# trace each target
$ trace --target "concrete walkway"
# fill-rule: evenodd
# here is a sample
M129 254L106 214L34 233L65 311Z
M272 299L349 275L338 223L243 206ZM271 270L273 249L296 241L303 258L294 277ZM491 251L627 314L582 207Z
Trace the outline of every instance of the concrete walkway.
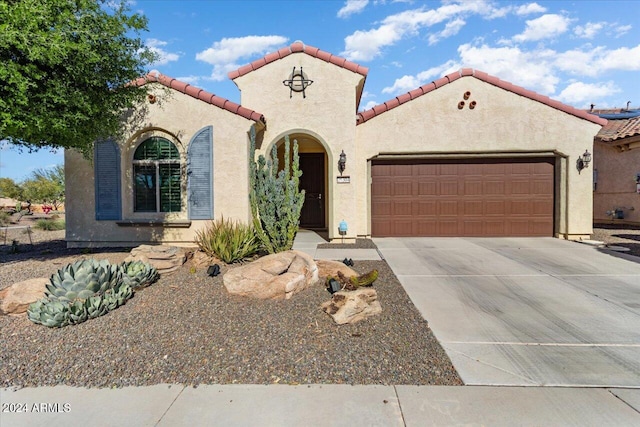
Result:
M431 386L267 385L211 385L196 387L157 385L148 387L132 387L120 389L86 389L63 386L1 391L2 410L0 422L1 427L110 426L128 427L161 426L229 426L443 426L460 425L481 426L640 426L640 390L580 388L499 387L464 386L460 387Z
M382 385L204 385L196 388L173 385L111 389L88 389L63 386L0 390L0 426L133 426L426 426L466 425L471 426L640 426L640 400L638 320L640 305L640 264L601 253L597 249L552 239L517 240L501 239L478 241L447 239L441 241L376 239L377 245L451 357L466 384L492 384L455 387L438 386ZM317 258L381 259L377 250L316 249L323 240L313 232L300 232L293 247ZM615 379L617 388L602 386ZM580 377L582 387L570 386Z
M304 252L310 255L315 259L342 260L345 258L349 258L355 261L360 260L381 260L379 252L375 249L337 249L327 248L321 249L317 248L318 244L327 243L324 239L314 232L309 230L299 230L292 249Z

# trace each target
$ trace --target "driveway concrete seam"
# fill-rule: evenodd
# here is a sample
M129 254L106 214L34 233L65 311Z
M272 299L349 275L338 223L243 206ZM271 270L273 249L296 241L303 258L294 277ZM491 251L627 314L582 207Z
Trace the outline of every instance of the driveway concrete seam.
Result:
M613 391L609 388L606 388L607 392L614 396L614 398L618 399L619 400L624 404L629 407L637 413L640 414L640 410L639 410L635 407L619 396L612 392Z
M402 405L397 389L396 385L393 385L394 392L398 403L398 409L399 407L402 423L405 427L407 426L403 410Z
M188 386L182 386L182 389L176 396L164 412L158 420L153 426L157 427L162 420L166 415L186 388Z
M451 352L483 365L488 366L497 370L522 379L525 381L529 382L531 386L541 386L541 384L533 380L533 379L497 366L483 361L475 357L473 357L467 354L447 347L445 343L441 342L447 353ZM464 385L468 385L466 381ZM498 385L496 384L489 384L492 385Z

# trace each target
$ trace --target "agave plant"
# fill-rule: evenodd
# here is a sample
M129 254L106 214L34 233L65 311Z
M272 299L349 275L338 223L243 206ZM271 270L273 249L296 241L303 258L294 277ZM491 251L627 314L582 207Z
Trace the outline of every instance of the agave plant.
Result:
M158 274L157 269L150 264L142 261L132 261L128 262L124 262L119 266L123 273L124 282L130 285L132 289L137 289L148 286L158 279Z
M123 279L121 270L115 266L111 265L107 260L98 261L93 259L84 259L75 262L64 267L51 276L45 295L49 300L70 303L77 299L84 300L92 296L104 294L108 289L112 289L118 285Z
M101 316L123 304L133 296L132 279L125 279L124 267L117 265L112 265L107 260L101 261L88 259L78 261L68 265L52 275L44 298L30 305L27 311L29 319L35 323L42 324L49 327L60 327L82 323L88 319ZM157 271L148 271L141 269L146 272L138 272L140 277L146 280L157 276Z
M35 323L41 324L50 327L63 327L70 324L70 313L67 305L57 301L51 301L45 298L30 305L27 312L28 314L28 318Z

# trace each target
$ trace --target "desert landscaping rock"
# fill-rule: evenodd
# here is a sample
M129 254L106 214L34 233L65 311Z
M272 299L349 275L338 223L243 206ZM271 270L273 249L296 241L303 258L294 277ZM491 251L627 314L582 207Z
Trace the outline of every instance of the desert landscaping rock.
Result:
M130 256L125 259L125 261L141 261L150 263L157 269L159 274L168 274L174 272L186 262L186 255L183 249L174 246L164 245L141 245L131 250Z
M196 269L190 260L173 274L162 276L156 283L138 292L124 305L106 315L78 325L59 329L34 324L24 316L0 316L0 387L52 386L62 384L79 387L116 387L164 384L369 384L462 385L448 357L386 263L382 261L357 261L353 268L359 275L378 268L380 274L375 286L384 311L380 314L354 324L337 325L319 306L331 297L323 285L312 286L288 301L250 299L228 294L221 275L209 278L205 267ZM33 234L34 245L16 254L10 253L8 247L0 248L0 290L19 280L50 276L65 265L82 258L108 259L111 263L121 263L129 254L129 248L66 249L63 231L45 232L36 229ZM223 274L238 267L221 265Z
M228 293L260 299L287 299L318 282L318 268L311 256L299 251L292 250L274 254L268 255L249 263L230 270L224 276L223 280Z
M337 277L340 271L345 277L349 277L356 276L357 272L350 267L339 261L329 260L316 260L316 264L318 268L318 274L321 280L324 280L328 277Z
M7 288L0 290L0 314L21 314L26 312L30 304L44 297L46 286L49 282L49 278L34 278L15 283Z
M324 303L321 306L324 311L331 316L336 323L340 325L359 322L369 317L380 314L382 311L381 303L377 300L377 293L375 289L371 288L362 288L354 291L339 291L333 294L331 300Z

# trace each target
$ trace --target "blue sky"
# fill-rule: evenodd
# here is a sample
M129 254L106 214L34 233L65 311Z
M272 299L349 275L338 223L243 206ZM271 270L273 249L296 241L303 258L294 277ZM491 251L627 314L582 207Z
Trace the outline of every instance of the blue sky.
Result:
M240 104L240 92L226 76L227 72L298 40L304 43L341 56L369 68L360 109L371 107L463 67L475 68L578 108L588 108L592 102L598 108L626 107L629 100L632 107L640 107L640 1L492 1L488 0L444 1L389 0L208 1L130 0L131 8L149 18L149 32L142 35L148 46L160 53L160 60L151 67ZM5 146L0 148L0 177L8 177L20 182L36 169L63 163L62 152L52 153L44 149L35 154L21 153Z

